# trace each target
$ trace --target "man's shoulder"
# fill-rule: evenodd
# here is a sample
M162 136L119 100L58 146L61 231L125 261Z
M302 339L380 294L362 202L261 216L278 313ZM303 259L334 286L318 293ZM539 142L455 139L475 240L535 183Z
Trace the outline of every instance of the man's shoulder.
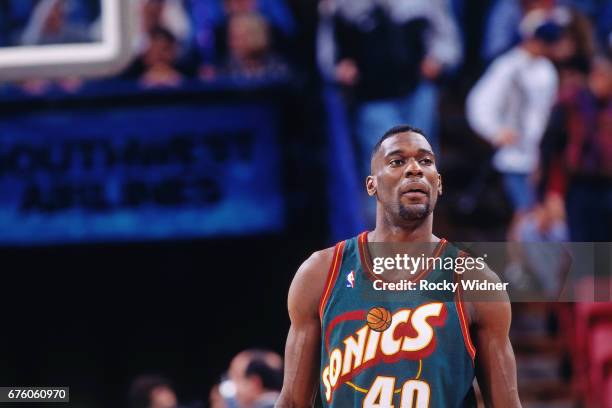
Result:
M293 280L293 285L302 286L306 286L309 288L308 292L312 292L315 296L320 296L320 291L322 291L332 267L332 264L336 258L340 259L343 251L345 240L333 246L313 252L301 265L298 269Z
M306 278L316 278L314 279L322 278L324 279L327 275L328 270L333 260L336 249L336 246L330 247L313 252L302 264L298 270L298 274L305 275Z
M331 265L335 250L333 246L313 253L304 261L298 269L294 277L289 290L288 305L292 321L299 320L304 317L312 318L311 317L319 316L319 305L325 286L330 265Z

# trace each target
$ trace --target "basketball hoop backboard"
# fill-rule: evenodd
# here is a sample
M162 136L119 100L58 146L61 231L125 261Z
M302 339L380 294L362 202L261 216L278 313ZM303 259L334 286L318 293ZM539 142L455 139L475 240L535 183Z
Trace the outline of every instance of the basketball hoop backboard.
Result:
M123 0L100 0L100 15L95 24L99 25L99 34L89 40L75 42L45 43L23 45L25 42L0 47L0 81L35 78L39 79L71 76L88 77L108 75L115 73L122 68L130 61L131 47L129 31L129 15L131 2ZM30 19L40 18L40 14L35 10ZM48 0L52 2L65 0Z

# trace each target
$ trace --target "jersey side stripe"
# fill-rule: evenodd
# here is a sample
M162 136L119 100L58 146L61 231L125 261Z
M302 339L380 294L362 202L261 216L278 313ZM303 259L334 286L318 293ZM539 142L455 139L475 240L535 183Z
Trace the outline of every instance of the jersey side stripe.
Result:
M324 309L331 291L335 284L340 266L342 262L342 257L345 244L345 241L340 241L335 247L334 255L329 269L326 283L325 288L323 295L320 300L319 309L319 314L321 325L323 322L323 317Z
M473 363L476 355L476 350L471 339L468 322L469 320L464 308L464 303L462 297L462 288L459 284L455 298L456 307L459 317L461 329L464 340L465 345ZM454 272L455 276L454 282L459 282L458 273ZM465 256L465 253L461 253L460 256Z

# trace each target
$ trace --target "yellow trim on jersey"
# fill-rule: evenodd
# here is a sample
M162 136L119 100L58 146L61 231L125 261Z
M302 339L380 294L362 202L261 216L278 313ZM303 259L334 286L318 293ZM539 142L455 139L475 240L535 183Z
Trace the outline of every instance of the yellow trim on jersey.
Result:
M344 383L348 385L357 391L364 393L367 393L368 391L368 390L358 386L352 383L352 382L347 381Z
M351 387L357 391L364 393L367 393L369 390L358 386L353 383L349 381L346 381L345 384ZM422 359L420 359L419 362L419 368L417 374L414 379L417 380L419 379L422 372L422 365L423 367ZM401 389L397 388L399 389L394 390L394 394L400 393Z
M419 360L419 368L417 374L415 378L417 381L420 377L422 372L422 368L423 364L422 365L422 360Z

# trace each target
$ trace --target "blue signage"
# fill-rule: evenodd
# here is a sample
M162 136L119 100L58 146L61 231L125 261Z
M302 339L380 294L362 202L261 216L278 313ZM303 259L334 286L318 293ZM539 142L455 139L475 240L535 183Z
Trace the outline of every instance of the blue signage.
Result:
M17 114L0 118L0 244L28 244L201 237L278 231L284 227L284 202L281 191L277 109L271 106L250 104L225 106L185 105L90 109L78 109Z

